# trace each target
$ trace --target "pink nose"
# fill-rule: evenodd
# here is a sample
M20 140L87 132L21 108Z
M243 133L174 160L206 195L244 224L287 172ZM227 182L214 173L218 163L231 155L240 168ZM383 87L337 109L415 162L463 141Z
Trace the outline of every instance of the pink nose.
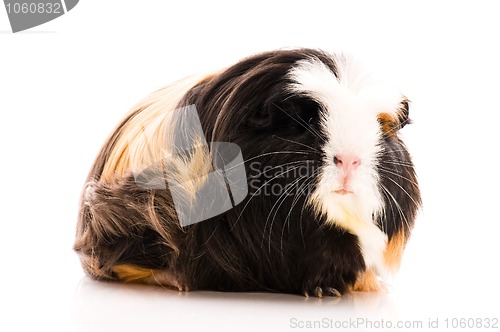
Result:
M338 156L334 156L334 163L337 167L341 168L345 171L353 170L357 169L360 164L360 159L354 156L348 156L336 155Z

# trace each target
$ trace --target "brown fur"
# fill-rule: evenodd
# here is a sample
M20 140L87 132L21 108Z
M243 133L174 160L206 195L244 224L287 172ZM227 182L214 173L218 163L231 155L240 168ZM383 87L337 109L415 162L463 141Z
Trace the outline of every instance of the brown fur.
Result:
M74 248L80 255L84 268L90 275L99 279L117 279L112 267L129 254L128 250L144 251L144 261L148 260L148 250L153 254L163 253L167 249L168 256L175 257L179 251L175 237L179 236L175 230L181 231L176 220L171 218L176 214L167 190L162 190L159 196L156 191L138 188L132 180L118 180L114 183L92 182L86 184ZM144 243L149 231L159 238L158 243Z
M137 181L137 174L150 174L161 183L166 181L166 175L185 184L180 190L188 203L195 203L196 192L205 185L206 175L212 170L210 148L200 143L188 156L173 156L171 124L175 117L175 109L189 105L196 105L205 137L196 137L199 141L232 142L240 147L245 160L258 161L261 166L299 163L311 159L307 167L320 166L324 156L313 150L303 150L304 146L324 144L325 135L313 136L306 126L316 126L321 105L303 95L282 95L289 83L287 73L296 62L313 57L323 62L337 75L335 59L319 50L300 50L268 52L247 59L214 76L203 75L180 81L154 93L135 107L115 129L102 148L91 170L83 191L74 249L79 255L85 272L97 279L156 284L181 290L204 289L231 291L276 291L319 296L343 293L349 289L362 290L375 290L376 275L366 270L357 237L339 226L323 227L329 222L306 204L309 198L305 186L295 198L279 201L277 197L257 197L245 201L225 213L186 227L180 225L170 189L142 186ZM389 210L375 222L389 238L385 259L388 265L395 266L399 264L406 239L409 235L420 203L420 195L410 157L396 133L408 120L407 102L403 102L397 119L381 114L379 119L384 137L382 141L386 153L379 161L391 172L381 173L381 181L394 196L385 198ZM250 170L247 165L247 177L264 177L260 170ZM277 178L273 182L285 186L295 179ZM168 171L164 161L168 156L170 161ZM410 165L400 171L395 165ZM289 144L291 140L297 140L298 145Z
M353 291L360 291L364 292L377 291L381 290L381 287L378 280L376 275L373 271L369 270L367 270L359 275L357 280L356 281L356 282L352 288Z
M406 235L402 228L401 230L394 234L388 243L386 249L384 256L387 268L393 271L398 271L403 255L407 240L407 233Z
M397 134L399 130L410 122L409 117L409 101L404 97L396 114L382 113L378 114L378 120L380 124L383 135L397 139Z
M137 266L121 264L117 264L112 269L113 273L116 275L117 279L126 282L146 283L150 283L153 276L156 270L151 269L143 268Z
M396 119L391 115L387 113L382 113L378 115L378 119L382 129L382 131L385 135L392 136L396 135L397 131L396 129L398 125L398 120Z

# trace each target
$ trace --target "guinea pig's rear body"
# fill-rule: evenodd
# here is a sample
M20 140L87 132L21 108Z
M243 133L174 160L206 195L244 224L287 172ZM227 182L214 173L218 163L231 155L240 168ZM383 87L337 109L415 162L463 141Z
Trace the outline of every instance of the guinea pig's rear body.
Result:
M397 133L408 121L408 102L403 96L377 84L350 58L309 49L297 49L262 53L243 60L231 67L213 74L186 78L155 92L136 106L117 127L105 143L90 173L83 193L75 246L87 274L97 279L157 284L182 290L259 291L294 293L316 296L331 295L337 296L351 290L379 290L381 279L397 270L421 201L416 177L410 155ZM222 147L231 150L231 166L217 162Z

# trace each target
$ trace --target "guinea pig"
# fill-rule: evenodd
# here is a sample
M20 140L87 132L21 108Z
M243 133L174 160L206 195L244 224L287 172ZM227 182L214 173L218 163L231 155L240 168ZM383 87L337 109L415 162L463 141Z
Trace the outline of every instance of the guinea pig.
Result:
M398 132L409 122L409 102L405 96L379 83L353 57L311 49L292 49L266 52L248 57L225 69L213 73L188 77L152 93L132 109L112 132L100 151L84 186L74 247L87 274L96 279L155 284L184 291L199 290L290 293L316 297L337 296L353 291L376 291L384 288L384 280L397 271L421 204L420 192L412 159Z

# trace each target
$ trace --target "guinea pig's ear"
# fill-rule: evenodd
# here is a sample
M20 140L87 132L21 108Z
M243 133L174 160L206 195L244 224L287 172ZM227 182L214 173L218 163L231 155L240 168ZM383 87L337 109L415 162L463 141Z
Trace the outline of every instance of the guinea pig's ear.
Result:
M378 114L378 120L382 130L383 134L387 136L395 136L399 130L403 128L407 124L411 123L409 116L409 102L405 97L398 106L396 114L382 113Z
M406 125L411 123L411 121L409 117L409 100L405 98L401 103L400 106L398 114L399 125L399 129L403 128Z

